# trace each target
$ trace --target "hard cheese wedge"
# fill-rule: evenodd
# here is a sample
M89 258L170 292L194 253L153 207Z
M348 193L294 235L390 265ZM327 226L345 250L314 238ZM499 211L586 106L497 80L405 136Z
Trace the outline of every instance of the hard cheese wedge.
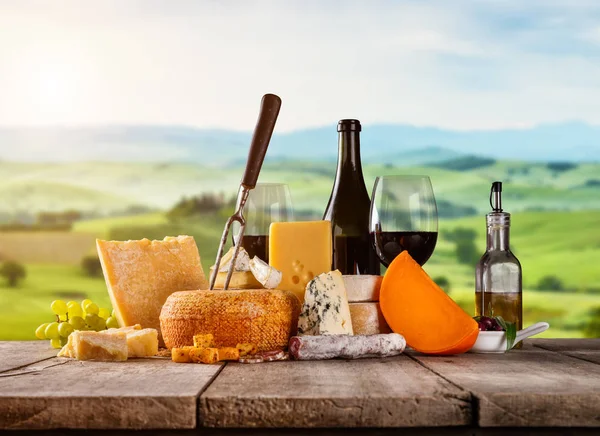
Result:
M158 335L156 329L148 328L149 329L133 330L126 333L128 352L128 358L135 358L150 357L156 355L158 352Z
M167 237L162 241L151 241L147 239L135 241L97 241L98 252L112 304L117 318L121 325L141 324L142 328L154 328L158 330L161 342L159 317L161 308L168 296L177 291L193 289L206 289L208 285L200 262L200 258L194 239L189 236L179 236L177 237Z
M458 354L468 351L474 344L479 333L478 324L440 288L410 256L407 251L403 251L388 267L381 286L380 297L380 304L384 317L392 330L404 336L408 345L418 351L430 354Z
M303 302L306 285L316 276L331 270L332 258L331 223L327 221L309 221L305 222L279 222L271 224L269 235L269 262L273 267L282 272L282 279L278 288L294 292L301 302Z
M348 301L342 274L336 270L328 273L321 274L308 283L303 304L298 323L298 335L354 334Z
M379 301L380 288L383 277L378 275L344 275L343 277L347 292L349 303L360 302L374 302Z
M69 337L70 341L72 337L72 343L73 357L79 360L119 361L125 361L128 357L127 334L124 332L116 332L112 334L103 334L99 332L87 331L75 331Z

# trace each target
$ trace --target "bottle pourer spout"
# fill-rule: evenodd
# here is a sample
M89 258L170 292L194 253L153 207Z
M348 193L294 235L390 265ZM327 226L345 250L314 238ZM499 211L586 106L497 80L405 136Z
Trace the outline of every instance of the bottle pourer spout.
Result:
M490 205L493 212L502 212L502 182L498 181L494 181L492 185L490 195Z

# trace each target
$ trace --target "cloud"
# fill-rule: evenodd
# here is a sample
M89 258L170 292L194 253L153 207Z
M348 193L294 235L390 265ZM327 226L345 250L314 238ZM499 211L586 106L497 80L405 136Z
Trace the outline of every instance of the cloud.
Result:
M466 130L528 125L574 119L600 124L600 39L597 26L600 10L596 2L542 1L331 1L323 2L113 1L95 2L93 9L76 1L49 2L0 2L0 76L0 118L3 124L106 124L110 123L185 124L202 127L252 129L261 94L274 91L284 98L278 129L288 130L334 123L343 117L356 117L366 123L397 122ZM78 74L67 100L42 101L32 89L40 88L28 71L35 68L37 78L60 70L48 58Z

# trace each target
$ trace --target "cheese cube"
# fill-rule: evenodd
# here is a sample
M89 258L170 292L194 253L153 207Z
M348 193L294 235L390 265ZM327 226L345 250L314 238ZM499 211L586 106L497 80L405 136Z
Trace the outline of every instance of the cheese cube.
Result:
M97 240L97 248L109 294L119 325L141 324L143 328L154 328L158 330L159 338L162 345L159 317L161 309L168 296L177 291L188 290L207 289L208 285L200 261L200 257L193 237L186 236L168 237L161 241L151 241L147 239L136 241L109 241Z
M205 363L206 364L215 363L219 361L219 353L217 348L198 348L194 347L189 351L189 355L192 361L195 362Z
M336 270L318 276L307 285L303 306L299 317L298 328L298 335L319 335L342 334L354 335L353 328L347 296L342 274Z
M181 348L173 348L171 351L172 362L183 363L187 363L192 361L190 355L189 350L190 352L189 347L185 347Z
M214 338L213 334L208 333L210 334L198 334L193 336L193 341L194 347L201 348L207 348L212 346Z
M119 361L123 361L127 360L128 355L127 336L125 332L116 332L112 334L104 334L92 331L75 331L70 336L72 338L72 347L75 358L79 360Z
M239 350L235 347L226 347L222 348L218 348L218 359L219 361L228 360L235 361L239 360L240 356L240 354Z
M242 356L253 355L259 352L258 348L256 344L246 343L241 343L236 345L237 350L239 351L239 355Z
M330 221L307 221L305 222L275 222L270 225L269 240L269 261L270 265L282 272L282 281L277 288L294 292L302 303L307 285L315 276L331 270L332 260L332 237Z
M126 331L128 351L128 358L140 357L152 357L158 353L158 333L156 329L147 328L147 329Z

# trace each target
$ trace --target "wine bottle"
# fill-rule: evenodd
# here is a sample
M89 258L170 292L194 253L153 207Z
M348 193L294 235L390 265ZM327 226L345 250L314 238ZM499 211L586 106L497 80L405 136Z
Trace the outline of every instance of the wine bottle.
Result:
M363 177L360 153L360 137L361 125L358 120L345 119L338 122L338 159L335 179L331 194L323 219L331 221L332 229L333 262L332 269L338 269L342 274L353 275L362 275L366 274L379 275L380 271L380 265L379 260L370 242L369 229L370 200Z

